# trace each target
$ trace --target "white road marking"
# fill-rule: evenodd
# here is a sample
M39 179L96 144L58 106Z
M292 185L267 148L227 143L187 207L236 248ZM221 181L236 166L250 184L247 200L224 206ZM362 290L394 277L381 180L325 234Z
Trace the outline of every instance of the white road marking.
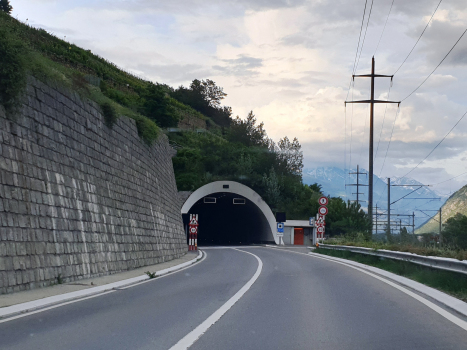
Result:
M73 303L97 297L120 290L127 289L148 282L154 281L158 279L184 270L194 266L198 263L203 261L207 255L206 252L198 252L201 254L203 253L203 257L197 261L192 261L199 258L199 256L191 261L182 264L187 264L190 263L190 265L177 270L172 271L171 269L181 265L177 265L171 268L159 271L157 272L163 272L164 274L157 277L157 279L147 279L141 282L136 283L124 286L125 287L115 287L109 290L91 295L87 297L83 297L64 302L58 302L55 304L48 307L40 308L36 310L31 311L25 310L20 312L22 313L10 317L5 315L5 319L0 319L0 324L6 322L38 313ZM99 287L105 287L105 285Z
M168 350L183 350L187 349L192 345L215 323L247 292L255 282L259 276L262 270L263 263L259 257L252 253L234 248L230 248L238 251L252 255L257 259L258 263L258 267L255 273L251 279L233 296L223 305L203 322Z
M56 308L66 305L74 303L93 298L111 293L115 292L117 290L109 290L109 291L102 293L101 293L87 297L74 300L68 302L62 303L48 307L33 311L7 318L7 319L0 320L0 323L8 322L9 321L28 316L45 311Z
M459 318L442 308L438 306L432 302L409 290L395 283L388 280L377 275L355 266L331 259L320 255L316 253L308 254L293 251L289 251L289 252L313 257L337 263L354 269L364 273L377 279L391 286L412 297L425 305L458 326L467 331L467 322Z
M203 257L199 260L197 262L193 263L190 265L180 269L173 271L171 271L161 275L157 275L156 278L146 280L139 283L120 288L117 289L119 290L123 290L131 288L135 286L138 286L145 283L152 282L176 273L192 267L196 264L197 264L203 261L207 257L207 253L204 251L202 251Z

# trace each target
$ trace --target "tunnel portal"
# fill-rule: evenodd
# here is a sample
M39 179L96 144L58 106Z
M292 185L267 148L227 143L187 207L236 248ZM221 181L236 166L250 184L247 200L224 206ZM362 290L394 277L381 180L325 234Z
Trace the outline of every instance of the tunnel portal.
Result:
M198 214L199 225L198 230L198 245L202 246L211 245L236 245L276 243L275 227L276 223L272 211L257 193L242 184L230 181L218 181L206 185L191 194L182 207L182 214Z

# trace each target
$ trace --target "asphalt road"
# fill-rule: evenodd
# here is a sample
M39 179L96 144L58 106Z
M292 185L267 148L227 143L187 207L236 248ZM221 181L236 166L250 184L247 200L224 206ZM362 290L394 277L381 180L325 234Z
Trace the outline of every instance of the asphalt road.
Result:
M348 267L330 261L268 248L245 247L240 249L255 254L262 262L263 266L258 278L237 302L192 345L190 349L437 349L467 349L467 332L415 299L372 277ZM254 256L237 250L228 249L207 249L207 258L191 268L126 289L52 309L0 324L0 349L169 349L219 309L249 281L258 270L258 261Z

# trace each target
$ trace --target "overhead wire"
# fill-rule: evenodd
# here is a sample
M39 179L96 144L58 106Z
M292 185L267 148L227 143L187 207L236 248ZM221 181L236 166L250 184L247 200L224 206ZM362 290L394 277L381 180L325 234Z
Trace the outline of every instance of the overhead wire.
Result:
M458 175L451 178L447 180L442 181L435 184L432 185L434 186L450 181L454 179L463 175L467 174L467 172L465 172L463 173Z
M361 37L366 11L368 0L365 0L364 12L363 13L360 31L354 61L352 72L352 76L350 80L347 95L345 100L347 100L351 89L353 76L355 74L356 66L356 62L360 45ZM352 131L352 122L353 114L352 112L351 123L351 132L350 143L349 152L350 156L349 167L350 169L351 163L351 153ZM345 121L347 118L346 111L346 107L345 110ZM345 144L345 151L347 146ZM352 111L353 113L353 108ZM345 131L346 133L346 128ZM346 154L345 157L346 159ZM345 166L345 161L344 164ZM344 182L345 184L345 179Z
M395 75L400 69L407 60L417 45L423 35L431 22L440 5L443 0L440 0L431 17L427 23L425 27L414 45L407 56L406 57L394 74Z
M365 41L368 28L369 23L371 16L372 9L374 0L372 0L368 17L365 31L361 47L360 48L360 53L355 67L354 72L355 73L358 67L358 66L363 49L363 48Z
M388 20L392 10L394 2L394 0L393 0L390 7L389 12L384 25L382 32L377 45L374 53L373 56L375 56L380 44L382 38L386 28Z
M410 56L427 29L438 9L443 0L440 0L433 13L422 32L421 33L410 51L403 61L394 74L395 75L405 63ZM400 111L398 110L394 119L391 134L390 140L387 148L386 153L379 176L381 176L385 163L385 162L391 142L396 120L397 119L397 115ZM410 96L409 94L404 100ZM378 149L379 147L379 141L378 143ZM379 42L377 47L378 49L379 44ZM385 115L386 111L387 107L385 110ZM424 82L419 86L420 87ZM392 10L392 6L391 4L391 8ZM389 19L389 15L388 13L388 17ZM377 148L377 152L378 154L378 150ZM376 49L375 52L376 54Z
M449 51L444 57L441 61L429 75L424 79L420 85L415 88L412 92L403 99L402 100L401 102L406 100L408 98L420 88L430 77L444 61L463 37L467 31L467 29L466 29L459 38Z
M382 135L382 133L384 126L385 118L387 111L388 104L385 104L385 110L384 112L382 124L378 141L377 148L374 158L374 160L375 160L378 154L378 152ZM391 88L391 85L389 86L387 97L387 101L389 101L390 92Z
M427 159L436 149L447 137L453 130L464 118L467 114L467 110L461 117L449 131L433 149L429 152L427 156L414 167L407 173L402 177L405 177L413 171Z

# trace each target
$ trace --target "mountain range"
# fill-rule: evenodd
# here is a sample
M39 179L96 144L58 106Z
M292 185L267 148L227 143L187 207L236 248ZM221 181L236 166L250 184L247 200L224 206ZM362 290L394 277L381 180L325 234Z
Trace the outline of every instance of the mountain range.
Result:
M394 232L398 232L397 229L398 226L406 227L412 233L412 227L413 219L411 215L415 214L414 223L416 228L426 223L446 201L447 197L438 193L414 179L413 178L391 178L391 189L390 193L391 205L391 221ZM357 175L352 173L356 173L357 169L343 169L335 167L321 167L317 168L307 168L303 170L302 176L304 184L310 184L317 183L321 185L323 193L332 197L340 197L346 200L356 200L356 192ZM378 225L378 232L383 232L387 221L387 203L388 193L387 178L381 178L374 174L373 179L374 188L373 193L374 212L378 213L374 220ZM368 189L367 186L359 186L359 200L364 210L367 210ZM367 171L359 168L359 172L364 174L359 176L359 183L363 185L368 185L368 180Z

